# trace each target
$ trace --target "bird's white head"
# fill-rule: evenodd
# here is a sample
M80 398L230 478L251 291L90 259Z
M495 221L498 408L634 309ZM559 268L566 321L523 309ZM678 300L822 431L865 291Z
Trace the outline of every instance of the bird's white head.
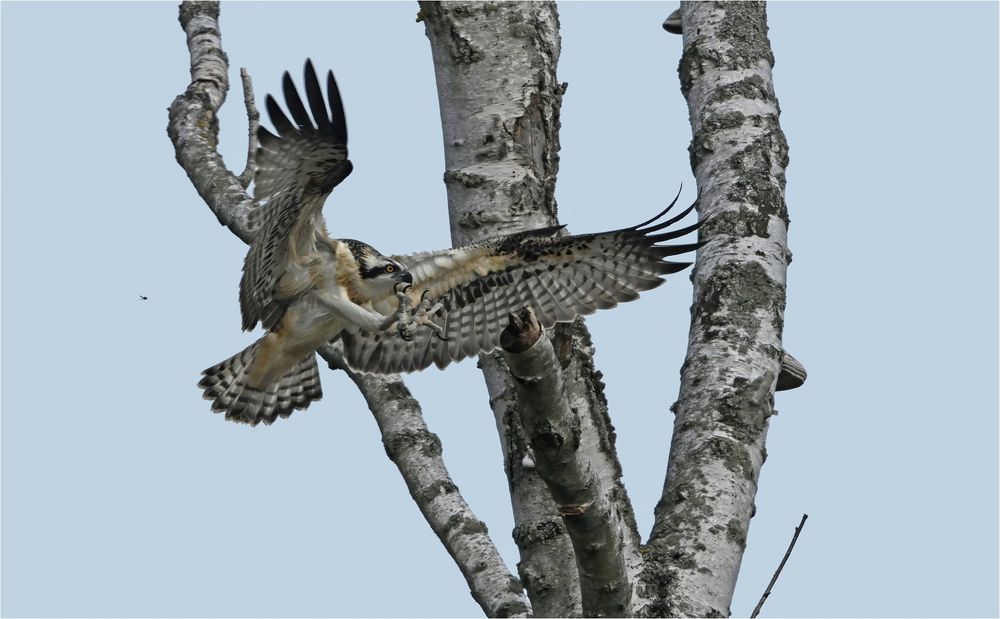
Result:
M358 266L359 283L356 292L359 296L367 300L381 298L393 292L395 287L400 284L413 284L412 276L404 264L383 255L368 244L350 239L342 240L350 250Z

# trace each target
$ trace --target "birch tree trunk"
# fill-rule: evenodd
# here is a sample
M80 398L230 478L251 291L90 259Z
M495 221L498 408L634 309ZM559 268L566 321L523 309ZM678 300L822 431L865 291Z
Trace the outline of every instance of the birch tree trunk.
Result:
M758 477L766 454L764 445L781 361L786 268L790 259L786 239L788 218L784 197L788 147L778 122L779 109L770 74L774 61L767 35L765 5L759 2L723 3L684 2L680 13L685 46L679 68L682 92L688 100L693 137L689 150L700 193L701 240L708 243L699 250L694 272L694 301L688 351L683 368L668 468L662 496L656 508L643 582L658 599L643 612L652 616L728 616L754 506Z
M553 2L522 3L424 2L421 10L434 59L443 127L449 209L453 244L459 245L492 235L551 225L557 220L554 190L558 164L559 109L565 86L555 78L559 51L558 17ZM581 608L578 570L566 528L550 494L532 468L521 425L517 389L502 357L498 354L479 357L504 452L516 525L514 535L521 554L520 573L537 616L576 616L583 612L602 615L601 608ZM633 571L640 563L638 532L630 503L620 481L621 468L614 450L614 436L600 379L592 363L593 346L582 320L556 328L554 341L568 400L580 426L580 455L589 462L600 483L599 493L609 498L612 518L621 537L615 551ZM624 607L629 607L632 594L627 582L607 585L626 597Z

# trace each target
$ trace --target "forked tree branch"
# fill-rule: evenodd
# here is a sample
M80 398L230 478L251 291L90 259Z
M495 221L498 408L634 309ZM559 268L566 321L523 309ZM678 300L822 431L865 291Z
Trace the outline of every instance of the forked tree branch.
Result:
M349 373L363 393L379 425L386 448L432 528L437 533L465 576L475 598L489 616L523 616L529 611L519 582L507 569L482 524L472 513L452 481L440 456L440 442L426 429L419 406L398 376L362 377ZM219 128L217 114L228 92L228 60L221 46L221 36L218 24L219 6L217 2L185 2L180 5L180 23L186 34L191 57L191 83L169 108L168 134L175 148L177 161L185 171L198 192L221 222L243 241L249 243L255 234L248 224L249 211L255 207L243 184L224 164L217 150ZM329 345L318 351L331 364L341 359ZM252 93L244 97L249 112L254 109ZM244 80L245 93L251 86L247 75ZM256 133L251 112L251 136Z
M191 81L185 92L178 96L169 108L168 134L174 146L177 160L186 173L199 194L219 220L244 242L249 243L253 234L248 223L249 213L254 208L253 201L233 173L227 169L217 149L219 130L217 112L225 100L229 88L228 73L228 59L221 47L221 35L218 24L219 8L218 2L191 1L181 3L179 11L179 21L186 34L190 57Z

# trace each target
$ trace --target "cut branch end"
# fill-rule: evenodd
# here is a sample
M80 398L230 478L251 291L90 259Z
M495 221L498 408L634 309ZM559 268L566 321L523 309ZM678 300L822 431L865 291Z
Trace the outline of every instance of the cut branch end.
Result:
M506 351L513 354L525 352L536 343L544 331L530 306L524 308L518 312L509 314L509 324L501 334L500 341L501 347Z

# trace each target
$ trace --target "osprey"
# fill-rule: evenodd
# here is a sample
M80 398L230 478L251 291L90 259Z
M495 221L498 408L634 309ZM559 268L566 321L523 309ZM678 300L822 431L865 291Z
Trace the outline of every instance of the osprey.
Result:
M254 425L284 417L322 397L315 350L338 337L343 342L346 363L358 373L414 372L435 364L440 368L470 356L495 350L509 314L529 305L545 328L637 298L639 293L664 283L664 276L686 268L690 262L671 262L664 258L694 251L700 244L659 245L697 230L699 223L667 231L694 208L662 221L677 199L660 214L636 226L602 233L560 236L561 225L489 238L463 247L408 255L386 256L361 241L331 239L320 209L330 192L351 173L344 110L333 72L327 73L328 108L311 61L305 64L306 109L287 71L283 77L283 92L291 121L270 95L265 103L277 135L260 127L255 184L254 238L244 263L239 297L244 331L261 324L267 333L239 354L205 370L199 384L215 412L225 412L225 418Z

